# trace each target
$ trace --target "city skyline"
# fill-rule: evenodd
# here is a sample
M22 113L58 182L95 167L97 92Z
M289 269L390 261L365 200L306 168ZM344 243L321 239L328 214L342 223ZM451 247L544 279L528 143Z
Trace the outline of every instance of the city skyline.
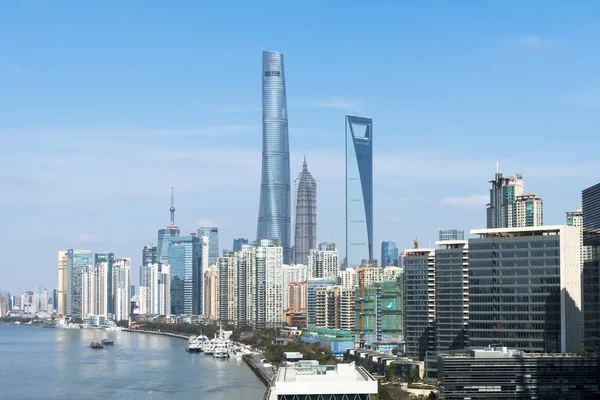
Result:
M184 41L179 48L158 47L173 60L193 47L223 56L220 61L201 68L193 57L188 64L163 61L162 67L183 77L191 89L153 67L133 80L128 72L137 63L126 57L122 69L112 60L82 59L77 71L71 59L50 58L56 65L51 67L35 56L23 54L18 48L59 52L54 44L43 50L35 39L48 34L42 25L8 49L0 64L0 80L11 102L0 99L8 115L0 128L8 149L0 163L7 172L0 184L8 196L3 197L2 219L15 230L0 246L9 259L1 271L10 292L23 292L40 283L50 290L56 287L56 250L78 248L113 252L119 256L131 256L134 270L141 264L140 249L148 241L155 243L155 230L166 225L166 192L172 171L178 179L178 220L183 236L205 225L219 227L223 244L235 237L254 238L260 168L260 91L256 77L260 72L260 51L269 48L280 50L287 58L290 124L290 156L292 165L299 165L305 152L311 160L311 170L320 187L318 238L337 243L344 257L343 207L337 194L343 191L343 133L339 119L348 112L370 115L377 120L378 139L374 151L374 242L395 241L399 249L411 247L415 235L423 245L434 244L439 228L452 227L463 230L485 227L485 204L496 159L507 175L522 173L544 202L544 223L563 223L563 212L580 206L580 190L595 183L600 167L590 156L598 141L594 134L595 124L593 73L580 70L571 58L595 67L598 61L580 49L594 42L595 27L559 30L552 26L558 15L568 15L581 22L593 12L553 6L543 11L545 18L525 24L521 20L502 25L509 18L498 4L493 6L497 19L486 27L476 22L461 29L444 25L430 35L399 44L404 51L388 51L396 36L410 32L411 25L391 31L383 25L362 37L344 29L350 38L372 46L374 62L359 69L351 66L342 41L331 40L310 49L292 39L296 26L282 31L281 38L250 36L227 52L219 50L241 37L236 27L215 44ZM25 20L27 13L20 5L7 6L2 32L24 32L37 17ZM67 45L79 48L80 40L98 40L87 31L75 36L67 26L51 35ZM435 25L441 15L427 15L405 6L415 20ZM523 143L503 154L490 143L491 139ZM113 36L103 37L119 55L126 49ZM30 258L20 258L31 239L38 244ZM325 34L325 26L318 21L307 39ZM581 146L564 133L574 131L590 145ZM43 14L60 18L60 11L38 4ZM379 42L374 41L384 30L395 33ZM458 41L442 45L442 38L454 34ZM535 13L529 6L520 7L524 18ZM178 30L165 36L166 41L180 39ZM144 87L144 101L130 96ZM98 75L104 89L85 77ZM377 5L369 11L386 19ZM328 55L326 64L315 59L314 55ZM148 25L141 20L142 29L154 37ZM139 47L137 55L148 57L147 49ZM155 8L149 17L151 22L161 13ZM417 185L426 182L427 198ZM309 15L299 12L299 21L305 23ZM475 59L469 52L475 47L481 50ZM102 46L96 54L104 58L107 50ZM565 79L565 69L579 72ZM427 69L439 62L445 69ZM572 160L593 160L573 166ZM547 81L558 81L556 86L546 87ZM473 14L489 12L474 7ZM157 82L156 87L146 88L149 81ZM205 196L207 187L217 195ZM199 29L216 29L212 23ZM77 181L77 191L67 190ZM167 106L160 98L174 100ZM207 177L200 186L197 176ZM135 12L126 8L123 15Z

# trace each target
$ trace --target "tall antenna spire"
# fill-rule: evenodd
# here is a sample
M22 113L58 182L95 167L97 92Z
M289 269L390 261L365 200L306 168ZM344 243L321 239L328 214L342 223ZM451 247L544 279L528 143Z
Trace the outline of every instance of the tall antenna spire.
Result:
M171 226L175 226L175 221L174 217L175 213L174 200L174 178L172 173L171 195L171 199L170 216L170 224Z
M499 163L500 162L496 161L496 174L500 173L499 172Z
M307 167L306 156L304 153L303 169L304 173L305 172L307 171Z

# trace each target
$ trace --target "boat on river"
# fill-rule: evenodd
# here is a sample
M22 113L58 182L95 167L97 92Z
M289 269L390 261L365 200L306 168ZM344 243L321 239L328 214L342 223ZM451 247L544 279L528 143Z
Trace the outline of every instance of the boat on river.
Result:
M90 345L91 348L94 349L103 349L104 346L99 342L91 342Z
M112 345L115 343L111 340L107 339L102 339L101 342L102 345Z

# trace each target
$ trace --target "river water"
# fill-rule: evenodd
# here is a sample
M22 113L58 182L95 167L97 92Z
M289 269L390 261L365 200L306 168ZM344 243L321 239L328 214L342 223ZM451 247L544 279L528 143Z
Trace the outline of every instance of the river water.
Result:
M188 343L184 340L164 336L125 332L109 332L101 330L72 330L0 324L0 400L29 399L61 400L76 399L100 400L111 399L258 399L262 399L266 388L243 361L234 359L222 360L200 354L189 354L184 350ZM114 340L114 346L106 346L101 351L89 348L90 341L100 341L103 337Z

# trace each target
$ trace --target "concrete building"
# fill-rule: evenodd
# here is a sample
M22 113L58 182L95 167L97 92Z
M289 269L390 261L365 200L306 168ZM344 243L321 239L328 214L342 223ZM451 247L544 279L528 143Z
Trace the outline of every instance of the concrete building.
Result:
M131 300L130 293L131 271L131 262L130 258L119 258L114 260L113 269L113 289L114 319L117 321L126 320L130 320Z
M600 183L586 189L582 193L583 215L583 244L587 247L591 249L591 255L584 260L583 270L583 306L584 350L587 352L593 352L600 353Z
M219 321L224 324L235 324L238 319L237 313L238 309L237 267L235 254L231 251L224 250L222 256L217 258L218 289L217 293L218 315Z
M288 303L290 292L290 284L293 283L306 282L308 278L308 266L301 264L294 264L292 265L283 265L282 268L283 283L284 293L283 299L284 299L283 309L288 311L288 308L292 308Z
M308 270L309 278L323 278L338 277L339 271L338 251L334 243L320 243L316 249L312 249L308 257Z
M350 288L355 287L359 285L359 276L356 268L348 268L340 272L340 276L341 286Z
M260 239L257 244L256 253L257 286L256 295L256 327L259 329L274 329L282 327L284 322L283 303L283 279L282 270L284 254L284 248L280 246L277 240L271 239Z
M493 343L530 352L580 352L582 342L581 319L580 233L578 228L565 225L471 230L471 234L480 236L468 240L469 252L469 347L485 347Z
M315 307L315 327L333 329L337 329L350 331L354 331L355 327L355 292L353 288L345 288L338 286L332 286L316 290Z
M286 365L279 368L272 385L268 390L264 398L270 400L295 400L299 399L310 400L327 400L342 399L365 400L374 399L378 392L378 382L364 368L356 366L354 362L348 364L328 365L319 365L318 361L311 361L307 360Z
M288 297L285 309L285 312L289 312L292 311L297 313L302 312L306 312L307 304L307 281L301 282L292 282L288 285L287 292L287 297Z
M170 315L171 311L171 293L170 286L171 282L170 271L170 266L166 264L153 263L141 267L141 277L139 289L139 315Z
M97 308L95 303L96 299L96 287L94 269L92 265L89 265L84 267L81 274L82 288L81 290L82 294L82 313L80 317L81 319L85 319L89 315L95 315L96 308Z
M112 278L113 280L113 273L114 253L95 253L94 258L94 294L95 298L94 302L95 308L92 314L105 316L103 317L107 319L114 314L113 299L114 299ZM86 314L81 318L85 318Z
M256 311L257 279L256 246L252 244L243 244L240 251L236 252L237 262L237 273L238 297L237 301L238 307L237 315L238 317L236 326L240 328L256 328Z
M314 278L307 281L307 326L314 326L316 323L316 300L317 290L326 288L330 286L334 286L338 285L338 278Z
M487 206L487 229L497 228L528 227L543 225L543 204L542 200L532 193L524 193L523 176L519 174L512 177L505 177L497 171L494 180L489 182L493 185L490 191L490 202Z
M219 276L217 267L216 269L211 267L205 272L203 282L204 288L203 292L204 300L204 315L210 319L216 321L219 317L218 308Z
M484 399L534 399L555 400L562 399L596 399L600 394L600 356L588 357L571 354L527 353L503 347L499 348L474 349L450 353L439 353L437 362L438 370L439 393L445 400Z
M58 291L57 302L58 307L57 310L57 314L62 317L67 315L68 282L68 251L58 251L58 284L57 293Z
M435 350L435 315L436 309L435 299L436 295L435 286L435 249L427 248L405 250L403 257L404 267L404 299L405 315L404 320L406 347L406 356L415 360L424 360L427 352Z

